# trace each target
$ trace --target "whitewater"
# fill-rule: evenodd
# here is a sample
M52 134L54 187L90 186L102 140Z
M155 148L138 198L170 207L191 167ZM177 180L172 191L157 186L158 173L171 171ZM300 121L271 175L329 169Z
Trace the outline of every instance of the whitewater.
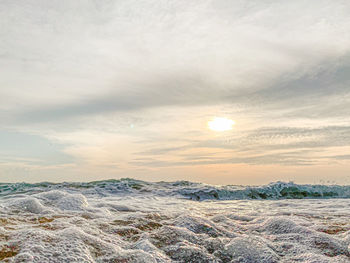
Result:
M241 262L245 263L304 262L313 263L334 262L350 262L350 186L332 185L302 185L291 183L277 182L262 186L216 186L185 181L153 183L130 179L121 179L82 183L45 183L30 184L24 183L0 184L0 262L109 262L113 263L144 262Z

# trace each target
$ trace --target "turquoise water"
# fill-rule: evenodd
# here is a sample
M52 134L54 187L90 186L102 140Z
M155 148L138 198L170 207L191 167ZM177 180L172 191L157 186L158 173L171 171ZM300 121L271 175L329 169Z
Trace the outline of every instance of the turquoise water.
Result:
M45 182L33 184L23 183L0 183L0 196L4 196L23 193L28 194L57 189L65 189L71 191L84 191L86 188L90 194L94 193L97 195L117 195L130 193L135 194L139 193L141 194L168 195L189 198L193 200L203 200L212 199L225 200L266 199L270 200L287 199L312 199L335 198L350 198L350 186L334 185L316 185L306 184L302 185L293 183L277 182L262 186L237 186L233 185L221 186L216 186L186 181L168 182L148 182L126 178L118 180L109 180L89 182L77 182L53 183Z

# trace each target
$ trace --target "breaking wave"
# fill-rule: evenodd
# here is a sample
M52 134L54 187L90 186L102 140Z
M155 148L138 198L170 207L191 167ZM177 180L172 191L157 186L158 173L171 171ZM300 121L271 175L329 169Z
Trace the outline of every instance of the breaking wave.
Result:
M263 186L250 187L240 186L213 186L185 181L153 183L130 179L122 179L83 183L48 183L28 184L24 183L0 184L0 262L40 262L131 263L204 263L208 262L217 263L313 263L350 262L350 214L348 198L350 195L348 186L304 185L279 182Z
M296 184L292 182L276 182L261 186L238 186L234 185L220 186L216 186L186 181L168 182L158 182L154 183L126 178L127 179L86 182L79 183L77 182L70 183L66 182L57 184L45 182L34 184L22 183L0 184L0 196L16 194L37 193L44 191L56 189L66 189L72 191L82 191L89 195L93 194L105 196L107 195L134 194L150 194L162 196L175 196L188 198L194 200L205 200L209 199L226 200L240 200L263 199L271 200L290 199L313 199L336 198L350 198L350 186L334 185L326 185Z

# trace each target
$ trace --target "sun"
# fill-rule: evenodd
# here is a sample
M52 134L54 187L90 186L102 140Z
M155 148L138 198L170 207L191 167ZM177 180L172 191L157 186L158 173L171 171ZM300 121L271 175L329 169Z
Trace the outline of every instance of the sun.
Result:
M208 125L209 129L213 130L214 131L224 131L231 130L233 125L235 124L235 121L231 120L231 119L220 117L216 117L209 121L208 120Z

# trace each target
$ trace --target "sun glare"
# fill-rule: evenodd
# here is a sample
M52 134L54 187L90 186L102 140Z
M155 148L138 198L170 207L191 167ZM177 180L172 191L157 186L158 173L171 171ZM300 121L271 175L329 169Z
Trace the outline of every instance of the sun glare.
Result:
M213 130L214 131L224 131L231 130L233 125L236 123L233 120L225 118L220 117L216 117L209 121L208 124L209 129Z

